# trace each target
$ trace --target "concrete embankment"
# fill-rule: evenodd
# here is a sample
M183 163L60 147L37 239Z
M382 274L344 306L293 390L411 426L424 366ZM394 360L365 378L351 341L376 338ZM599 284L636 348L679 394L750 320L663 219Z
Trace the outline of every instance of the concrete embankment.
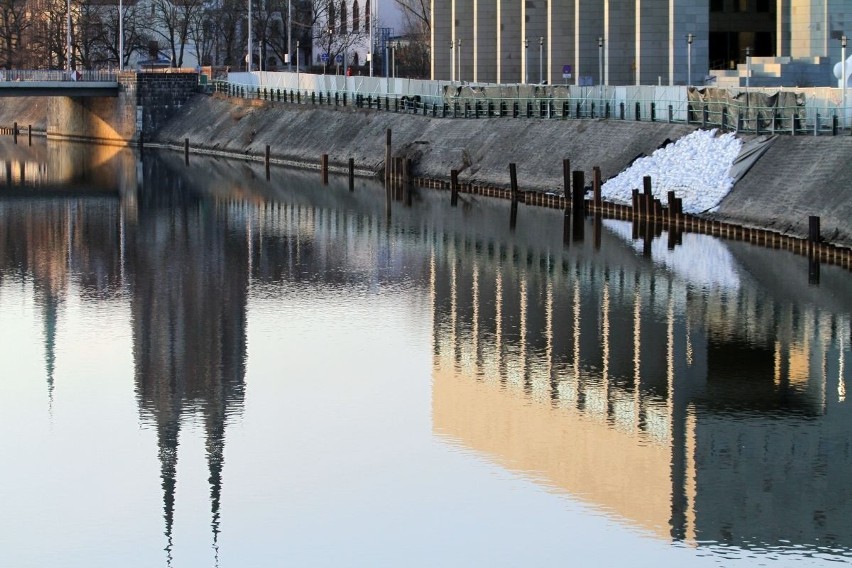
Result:
M522 190L562 191L562 160L569 157L572 169L584 169L588 184L593 166L600 166L604 180L621 172L640 154L650 154L667 139L676 140L696 129L687 125L610 120L444 119L334 106L315 107L197 95L181 108L181 112L155 134L154 142L181 146L187 137L193 147L239 156L262 157L268 144L274 161L318 167L321 154L329 154L331 167L343 168L351 157L363 173L380 173L384 166L386 128L392 129L394 155L412 158L415 176L447 180L451 169L460 169L460 181L507 188L509 182L508 163L517 162L519 183ZM852 245L852 150L852 137L779 137L722 203L716 216L723 220L772 229L799 237L807 235L809 214L820 216L824 238L834 243ZM47 103L44 99L5 99L0 106L0 125L33 124L34 130L44 130Z
M572 169L583 169L590 183L593 166L600 166L604 179L617 174L639 155L651 153L667 139L675 140L695 129L685 125L594 120L570 121L523 119L444 119L346 107L316 107L198 96L183 107L182 112L156 133L155 142L181 145L189 137L191 146L261 156L270 144L272 158L318 165L322 154L328 154L331 166L344 167L351 157L359 169L379 173L384 167L386 130L391 129L394 155L412 158L415 176L448 180L452 168L460 171L459 181L501 187L509 187L509 162L517 162L519 185L522 190L563 191L562 160L569 157Z

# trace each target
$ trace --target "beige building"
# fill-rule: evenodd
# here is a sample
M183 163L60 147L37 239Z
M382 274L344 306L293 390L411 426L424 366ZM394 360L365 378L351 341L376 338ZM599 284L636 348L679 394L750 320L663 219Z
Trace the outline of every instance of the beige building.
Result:
M707 80L745 77L747 73L764 85L792 81L801 86L831 84L830 67L840 59L840 39L852 17L852 3L844 0L714 0L706 3L687 0L434 0L431 5L432 31L431 79L481 83L616 84L702 84ZM747 54L754 60L745 66Z

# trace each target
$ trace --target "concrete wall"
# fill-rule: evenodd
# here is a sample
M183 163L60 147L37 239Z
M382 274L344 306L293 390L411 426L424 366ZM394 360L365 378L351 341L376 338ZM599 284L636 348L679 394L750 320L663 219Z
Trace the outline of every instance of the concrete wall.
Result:
M138 140L139 134L150 135L175 113L197 89L198 75L194 73L141 73L130 72L119 75L120 90L117 97L49 97L46 126L48 138L93 140L101 142L126 144Z

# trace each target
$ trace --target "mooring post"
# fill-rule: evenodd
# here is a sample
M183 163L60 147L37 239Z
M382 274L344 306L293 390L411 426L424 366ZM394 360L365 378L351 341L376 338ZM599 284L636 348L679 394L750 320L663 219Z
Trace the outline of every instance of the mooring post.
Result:
M598 210L602 207L602 199L601 190L602 188L601 171L599 166L593 166L593 201L595 209Z
M385 184L388 185L390 184L391 166L392 158L391 154L392 146L391 147L392 139L392 131L389 127L386 131L385 163Z
M451 172L451 206L456 208L458 201L458 170L453 169Z
M17 144L18 134L18 123L14 121L13 128L13 140L14 144Z
M321 159L321 174L323 186L328 184L328 154L322 154Z
M28 145L31 146L32 146L32 124L28 125Z
M809 246L809 251L813 250L816 244L818 244L820 240L820 216L809 216L809 234L808 238Z
M185 164L188 165L189 163L189 138L185 138L184 147L185 160Z
M350 157L348 161L348 170L349 188L350 192L354 190L354 173L355 169L354 164L354 158Z
M563 187L565 203L566 210L568 209L571 197L571 180L570 159L566 158L563 161Z
M584 212L585 179L583 170L575 170L572 175L572 210L576 222L578 217L582 216ZM575 237L576 235L576 226L575 228Z
M645 215L649 217L653 216L654 210L652 188L652 181L651 176L643 176L643 186L644 190L643 199L644 203L643 207Z
M519 192L518 187L516 165L515 163L509 163L510 176L511 198L513 202L517 201Z
M266 179L269 180L270 178L270 145L265 145L265 167Z

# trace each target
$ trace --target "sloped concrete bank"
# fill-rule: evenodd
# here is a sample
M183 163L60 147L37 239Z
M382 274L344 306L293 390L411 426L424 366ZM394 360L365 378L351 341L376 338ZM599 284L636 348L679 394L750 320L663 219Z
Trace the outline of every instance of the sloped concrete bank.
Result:
M16 121L21 131L25 131L30 124L35 132L44 133L46 128L48 101L47 97L1 97L0 102L0 127L12 127Z
M601 167L603 179L617 174L639 155L652 153L667 139L674 140L696 129L685 125L594 120L570 121L519 119L443 119L347 107L316 107L198 96L183 107L181 114L156 133L153 142L182 146L187 137L194 148L263 156L266 144L270 145L272 159L318 166L322 154L328 154L330 165L344 168L352 157L358 169L379 174L384 169L386 130L391 128L393 155L412 158L415 176L436 179L449 179L451 169L460 170L460 182L505 187L509 185L509 162L517 163L519 185L522 190L563 191L562 160L569 157L572 169L583 169L590 181L594 165Z

